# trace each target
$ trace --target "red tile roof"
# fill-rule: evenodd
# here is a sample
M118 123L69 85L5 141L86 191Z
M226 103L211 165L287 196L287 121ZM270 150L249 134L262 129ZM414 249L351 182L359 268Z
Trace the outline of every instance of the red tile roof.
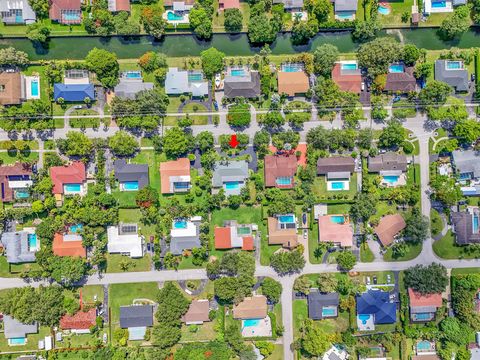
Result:
M161 190L161 194L166 194L171 193L170 184L170 177L175 176L190 176L190 161L186 158L180 158L173 161L162 162L160 165Z
M85 330L89 329L96 324L96 318L97 314L95 307L85 312L81 310L76 313L77 314L71 315L65 314L60 320L60 328L64 330L71 330L75 329L80 330Z
M77 11L81 10L81 0L50 0L49 19L56 21L63 21L62 16L62 11L67 10L77 10ZM76 22L81 22L81 19L70 22L78 23Z
M86 180L86 172L84 163L79 161L75 161L69 165L52 167L50 169L50 176L54 185L52 190L53 194L63 194L64 189L63 188L63 184L71 184L84 183Z
M290 155L271 155L265 156L264 162L265 180L265 186L269 187L290 188L294 188L294 182L292 181L290 185L281 186L277 185L276 180L279 177L294 177L296 173L297 169L297 160L294 154Z
M81 240L77 241L64 241L64 235L57 232L54 236L53 244L52 245L53 253L58 256L69 256L86 258L86 250Z
M255 250L254 249L254 240L252 236L246 236L244 237L243 238L243 243L242 250L251 251Z
M215 244L215 248L218 249L229 249L232 247L231 244L231 232L230 227L215 227L214 232Z
M442 294L440 293L431 294L423 295L419 293L414 291L413 289L409 288L408 291L410 302L410 306L412 307L429 306L434 306L438 308L442 306Z
M224 9L222 10L229 9L235 8L238 9L240 8L240 4L239 0L219 0L219 9Z
M131 8L130 7L130 0L116 0L116 11L125 11L130 12Z
M297 159L297 164L302 166L306 166L307 162L307 155L306 157L307 151L307 144L305 143L299 143L297 147L292 151L292 154L296 154L296 152L300 151L301 155ZM272 153L276 153L278 151L276 147L272 145L269 145L269 149Z
M341 63L335 63L334 67L333 67L331 75L332 75L332 79L339 87L342 91L346 91L356 93L361 93L361 74L341 74Z
M310 89L309 78L305 72L283 72L281 71L277 73L278 87L278 93L281 94L285 93L289 96L294 96L297 94L305 94Z
M375 227L374 231L377 236L384 247L386 247L393 243L395 236L401 232L406 226L406 222L400 214L393 214L391 215L387 215L381 218L377 227Z

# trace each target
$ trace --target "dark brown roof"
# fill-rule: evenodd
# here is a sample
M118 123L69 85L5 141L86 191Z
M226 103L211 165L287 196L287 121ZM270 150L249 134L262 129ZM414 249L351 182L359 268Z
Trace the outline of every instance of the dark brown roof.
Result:
M453 227L453 230L456 236L456 243L462 245L470 244L475 243L480 243L480 233L473 233L473 215L468 212L453 212L451 215ZM478 212L476 216L479 216Z
M403 73L387 73L386 84L384 90L388 91L397 92L408 92L416 90L416 80L413 74L415 68L411 67L406 67Z
M8 202L13 201L13 190L9 186L8 176L22 176L27 175L31 176L32 174L31 168L26 164L20 163L18 162L13 165L0 166L0 182L1 198L3 202Z
M292 155L267 155L264 160L265 166L265 185L268 187L273 187L277 186L276 179L280 177L291 177L295 176L297 169L297 163L296 156ZM283 186L286 187L294 187L293 180L290 186Z
M22 92L21 90L22 86L21 81L21 76L20 72L2 72L0 75L0 105L17 105L21 103Z
M354 171L355 163L353 157L335 156L334 157L324 158L319 158L317 162L317 175L325 175L330 172L348 172L352 173Z
M389 171L400 170L405 173L408 164L406 156L393 152L389 152L384 154L373 157L368 157L368 171L370 172L377 173L381 171Z

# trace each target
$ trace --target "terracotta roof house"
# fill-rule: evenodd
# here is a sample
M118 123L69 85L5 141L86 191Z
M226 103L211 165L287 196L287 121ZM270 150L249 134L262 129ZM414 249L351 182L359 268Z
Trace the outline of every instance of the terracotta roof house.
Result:
M108 0L108 10L112 12L118 12L123 11L130 12L131 8L130 4L130 0Z
M254 239L252 235L252 225L240 225L234 220L228 220L224 222L224 226L220 227L216 226L214 230L215 249L225 249L240 248L243 250L251 251L254 250Z
M230 75L226 75L224 79L224 96L228 98L244 97L245 98L256 98L260 95L261 91L260 84L260 76L258 71L245 71L245 69L241 75L234 75L233 76L231 72Z
M190 167L190 161L186 158L180 158L176 160L164 162L160 164L161 190L161 194L168 194L178 192L188 192L191 186Z
M68 165L51 167L50 170L50 176L53 183L52 193L56 196L57 203L62 201L64 195L78 195L83 196L87 193L86 178L86 171L84 163L79 161L75 161Z
M297 169L297 161L295 155L267 155L264 160L265 182L265 187L270 187L285 188L285 189L294 187L294 177L296 173Z
M334 156L330 157L324 158L319 158L317 162L317 175L327 175L328 179L328 174L343 173L348 173L350 174L354 172L355 168L355 162L352 157L340 156Z
M458 212L451 212L452 230L455 235L455 240L458 245L464 245L480 243L480 232L479 225L480 211L478 207L467 207L466 211Z
M286 94L291 97L297 95L306 94L310 87L308 75L304 71L290 72L279 71L277 74L278 84L278 94Z
M353 244L353 229L346 216L342 215L328 215L324 216L320 216L318 219L319 235L319 241L326 243L332 243L337 246L346 247L351 247Z
M65 314L60 320L60 328L63 330L69 330L75 333L82 334L90 332L91 327L96 325L97 312L95 307L87 311L80 310L73 315Z
M315 320L321 320L327 318L333 318L338 316L339 294L337 293L322 293L318 291L312 291L307 295L308 305L308 318Z
M233 315L234 319L261 319L267 317L267 298L262 295L255 295L251 297L246 297L242 302L237 305L233 307Z
M192 300L189 307L188 311L182 316L182 320L186 325L197 324L202 324L211 320L209 318L209 314L210 308L208 299L202 299L200 300Z
M387 171L397 171L406 172L408 163L406 157L407 156L392 152L388 152L374 157L368 157L368 171L372 173L378 173L382 174L382 172Z
M335 63L331 73L332 79L335 83L339 86L340 90L355 93L360 93L362 80L361 71L358 66L356 61L344 61Z
M377 227L373 230L384 247L386 247L393 243L394 239L406 226L404 218L399 214L394 214L392 215L387 215L381 218L379 223Z
M408 291L410 306L410 318L412 322L425 322L432 321L435 317L436 312L438 308L442 307L443 302L441 293L429 294L424 295L420 293L416 292L411 288L409 288Z
M384 89L385 91L394 92L398 92L405 93L417 90L416 79L413 74L414 74L414 67L407 67L402 64L392 64L389 68L386 78L386 83Z
M79 257L86 258L86 250L83 244L82 237L77 234L65 234L55 233L53 243L52 245L53 253L58 256L66 256Z
M420 355L415 355L410 359L415 360L441 360L441 359L438 355L434 354L418 354ZM475 359L472 355L471 360L475 360Z
M240 9L240 4L239 0L219 0L219 10L234 9L232 8Z
M51 0L50 2L49 17L51 20L63 24L71 25L76 24L80 24L82 21L81 0Z
M19 105L25 97L25 91L24 87L23 78L20 72L0 72L0 105Z
M28 190L33 184L32 177L33 173L29 165L18 162L13 165L6 165L0 166L0 184L1 198L2 202L11 202L16 199L21 199L28 198L29 194Z
M267 221L268 225L268 241L269 245L281 245L286 248L294 248L298 245L299 239L299 235L297 234L296 223L294 215L278 215L280 216L268 217ZM293 221L291 220L293 217Z

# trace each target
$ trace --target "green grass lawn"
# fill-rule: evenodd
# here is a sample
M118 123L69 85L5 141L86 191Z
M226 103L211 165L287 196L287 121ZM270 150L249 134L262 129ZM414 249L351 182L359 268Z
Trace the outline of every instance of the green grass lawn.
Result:
M344 204L328 204L327 209L327 213L328 215L343 214L349 214L350 210L351 204L346 203Z
M309 257L309 261L313 264L320 264L322 259L323 255L318 257L315 256L315 251L317 248L319 244L319 234L318 223L316 220L312 227L310 228L308 234L308 243Z
M455 241L455 237L451 230L449 230L446 235L439 240L434 242L433 249L437 256L446 259L469 259L480 258L480 252L474 248L468 246L460 246L456 245Z
M43 327L39 327L39 330L37 334L31 334L27 335L27 343L22 346L9 346L7 340L4 336L0 336L0 352L22 351L33 350L38 350L38 341L44 339L44 337L50 335L50 328L41 326Z
M215 319L210 322L205 322L201 325L194 325L192 326L182 325L180 342L187 342L202 341L200 342L212 340L216 339L217 332L216 334L217 320Z
M373 262L375 258L373 253L368 245L368 244L366 241L362 243L360 249L360 261L363 262Z
M440 234L443 228L443 222L440 215L439 214L435 209L431 209L430 213L431 227L431 233L434 237L435 236Z
M82 297L85 302L94 302L94 297L96 296L97 297L97 301L103 302L104 301L104 297L103 286L99 285L86 285L79 289L82 293Z
M39 158L39 156L38 152L25 152L24 154L20 154L20 152L16 151L12 151L14 152L0 152L0 161L4 164L8 165L13 164L18 161L28 161L37 162Z
M119 254L107 254L107 273L129 272L133 272L148 271L151 269L151 260L149 255L145 255L144 257L132 259L130 257ZM122 269L123 263L128 264L128 268L125 270Z
M189 118L193 121L193 125L204 125L208 124L208 115L195 115L195 113L199 113L212 111L202 104L194 103L189 103L182 109L182 113L188 114ZM175 126L179 120L184 117L167 116L164 120L164 126ZM178 112L178 106L177 109L171 112Z
M100 119L98 118L69 118L69 123L72 128L79 128L83 129L88 128L98 128L100 125Z
M139 191L121 191L117 188L118 189L112 189L112 194L117 200L119 204L120 208L125 207L127 208L130 207L136 206L136 195Z
M299 335L299 331L304 320L308 319L308 305L306 300L293 300L293 318L294 338L295 338Z
M408 249L407 254L403 257L394 258L392 252L391 247L389 247L383 257L385 261L393 262L398 261L406 261L411 260L417 257L420 253L422 249L422 244L417 244L419 245L408 245Z
M391 6L391 10L390 14L386 15L379 14L378 17L381 23L390 26L409 26L410 24L411 12L411 8L413 4L413 0L405 0L403 1L390 1L387 3ZM406 12L409 14L409 18L407 22L402 22L402 14Z
M333 199L340 198L344 199L346 195L346 199L353 199L357 191L357 174L353 173L350 180L349 186L349 190L331 191L327 191L327 184L325 176L320 176L316 177L314 183L313 188L313 192L320 200L325 199Z
M133 163L142 164L149 164L149 176L150 186L156 189L160 194L160 173L159 171L160 163L166 161L166 154L158 154L151 150L143 150L134 158L132 160Z
M149 299L156 302L158 291L158 284L155 282L146 282L144 283L113 284L109 286L109 305L111 309L112 318L111 319L112 324L114 323L118 323L119 320L120 306L132 305L134 299Z
M119 221L127 223L135 223L139 224L139 234L144 235L148 242L150 236L155 235L155 224L147 225L143 224L142 220L142 215L140 209L119 209Z

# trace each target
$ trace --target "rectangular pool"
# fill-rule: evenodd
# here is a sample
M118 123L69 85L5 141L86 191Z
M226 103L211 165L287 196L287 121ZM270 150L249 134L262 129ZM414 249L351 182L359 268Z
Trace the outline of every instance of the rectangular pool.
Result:
M77 192L77 193L81 191L81 185L79 184L64 184L64 190L67 192L73 192L71 193Z
M76 233L80 232L83 228L83 225L81 224L77 224L75 225L71 225L69 228L69 232L72 233Z
M398 182L399 178L399 176L383 176L383 181L389 184L394 184Z
M344 182L331 182L331 189L334 190L344 190L345 187Z
M234 181L230 182L225 182L224 185L226 190L235 190L239 189L240 185L238 181Z
M246 75L244 74L246 74L244 69L231 69L230 71L230 75L232 76L236 76L241 77Z
M277 180L276 181L277 185L283 186L287 186L292 184L292 178L290 177L279 177L275 179Z
M140 71L128 71L124 73L125 78L130 79L142 79L142 76Z
M201 82L203 80L203 76L202 74L197 72L193 72L188 74L188 78L189 82Z
M251 327L258 326L260 323L261 319L246 319L248 320L243 320L243 327Z
M29 191L27 190L16 190L15 193L15 198L18 199L24 199L29 198Z
M278 217L279 222L284 223L293 223L295 222L295 218L294 215L282 215Z
M389 73L403 73L404 71L404 66L401 64L393 64L389 66Z
M290 64L283 64L281 68L282 72L298 72L303 71L303 65L301 64L294 63Z
M323 307L322 310L322 317L333 317L337 315L337 311L335 307Z
M39 81L37 80L33 80L30 82L31 86L31 96L34 97L38 97L39 95Z
M446 69L449 70L458 70L463 69L463 63L460 61L447 61L446 64Z
M446 1L432 1L431 6L433 8L446 8Z
M473 215L472 223L473 227L473 233L478 233L479 231L479 217L477 215Z
M342 215L333 215L335 216L331 216L330 219L332 223L340 224L344 224L345 222L345 217Z
M433 318L432 313L416 313L414 316L415 320L418 321L428 321L432 319ZM431 344L429 343L428 343L429 345Z
M341 70L357 70L358 68L356 63L342 63L341 66Z
M245 227L238 227L237 230L237 235L250 235L251 233L251 229L249 227L243 226Z
M37 238L36 234L28 234L28 238L29 248L32 249L36 249L37 247Z
M428 341L424 340L417 343L417 350L422 351L427 351L432 350L432 344ZM428 315L430 315L429 313Z
M8 344L12 346L26 345L27 340L28 339L19 337L17 338L9 338L8 340Z
M139 188L138 181L129 181L127 182L123 182L123 190L128 191L137 191Z

